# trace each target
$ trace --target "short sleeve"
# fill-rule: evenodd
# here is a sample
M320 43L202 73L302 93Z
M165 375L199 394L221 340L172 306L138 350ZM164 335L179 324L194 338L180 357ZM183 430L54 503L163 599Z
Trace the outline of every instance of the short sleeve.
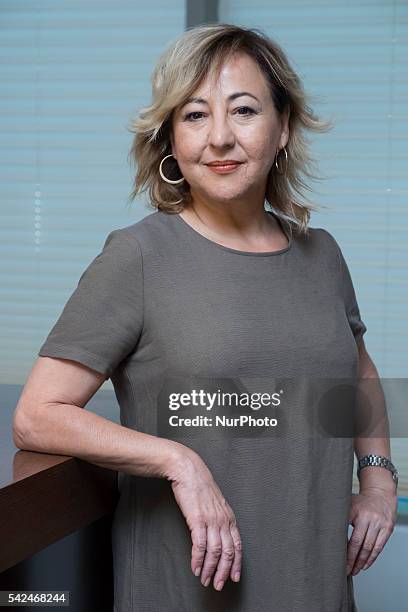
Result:
M101 252L95 257L81 275L76 288L65 305L61 314L39 351L37 355L62 358L77 361L109 377L124 358L135 349L143 326L143 264L141 250L137 239L127 232L126 227L112 231L107 237Z
M360 312L350 272L348 266L341 250L335 238L326 230L324 230L330 237L334 244L337 252L339 268L339 274L341 286L341 290L344 300L345 309L350 327L357 343L368 329L361 318Z

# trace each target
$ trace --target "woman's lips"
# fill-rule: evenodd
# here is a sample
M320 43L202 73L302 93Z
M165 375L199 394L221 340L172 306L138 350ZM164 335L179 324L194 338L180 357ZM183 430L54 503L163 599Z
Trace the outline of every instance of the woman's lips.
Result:
M215 166L208 165L208 168L212 171L219 174L224 174L232 172L238 168L241 164L242 163L235 163L237 164L217 165L213 165Z

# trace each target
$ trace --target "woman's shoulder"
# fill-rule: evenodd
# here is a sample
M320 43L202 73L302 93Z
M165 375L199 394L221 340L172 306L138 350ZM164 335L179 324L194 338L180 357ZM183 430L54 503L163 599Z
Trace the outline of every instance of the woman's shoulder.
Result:
M339 248L339 246L336 240L332 234L326 229L321 227L314 227L308 226L307 233L298 238L299 241L311 247L321 249L319 250L326 249L335 250Z
M168 230L172 222L172 218L175 214L166 213L159 211L154 211L146 215L141 219L136 222L126 226L113 230L116 233L132 238L142 246L150 242L163 239L164 235L168 233Z
M325 249L325 251L331 253L337 257L341 250L339 245L336 239L331 232L324 228L318 227L320 228L313 228L315 236L314 239L318 245L321 249L321 250Z

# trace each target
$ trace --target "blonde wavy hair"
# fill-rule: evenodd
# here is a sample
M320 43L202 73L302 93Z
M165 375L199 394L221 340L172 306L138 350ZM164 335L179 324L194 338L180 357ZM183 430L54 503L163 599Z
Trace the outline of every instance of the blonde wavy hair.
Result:
M286 226L290 233L307 234L311 211L320 209L304 199L304 190L312 191L306 179L322 180L311 168L317 163L310 155L308 141L303 131L326 132L334 126L331 122L321 120L309 106L310 96L306 94L300 79L291 66L282 48L258 28L246 28L224 23L218 23L198 26L187 30L170 44L159 58L151 78L153 96L151 105L140 110L137 117L131 121L130 130L135 136L128 156L137 168L132 191L128 200L129 205L140 192L149 190L149 207L169 213L179 213L192 202L188 181L175 185L167 183L160 177L159 166L164 156L171 154L172 117L175 109L190 97L210 71L217 70L235 53L245 53L256 62L267 80L274 105L278 113L282 114L288 104L290 109L289 126L289 139L286 146L288 163L278 158L278 166L286 168L285 174L278 173L273 163L268 176L265 198ZM177 160L170 158L166 164L166 177L174 179L180 178Z

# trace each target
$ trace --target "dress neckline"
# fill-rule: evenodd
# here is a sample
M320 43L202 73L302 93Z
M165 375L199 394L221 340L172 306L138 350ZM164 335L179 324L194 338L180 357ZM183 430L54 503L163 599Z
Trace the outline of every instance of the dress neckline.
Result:
M206 242L215 247L234 254L246 256L262 257L271 256L275 256L283 254L287 252L291 249L293 242L293 238L287 231L278 215L277 215L271 211L264 211L275 217L288 241L288 244L282 249L271 251L256 252L239 250L228 247L208 238L202 234L181 217L179 213L174 215L184 226L198 238Z

